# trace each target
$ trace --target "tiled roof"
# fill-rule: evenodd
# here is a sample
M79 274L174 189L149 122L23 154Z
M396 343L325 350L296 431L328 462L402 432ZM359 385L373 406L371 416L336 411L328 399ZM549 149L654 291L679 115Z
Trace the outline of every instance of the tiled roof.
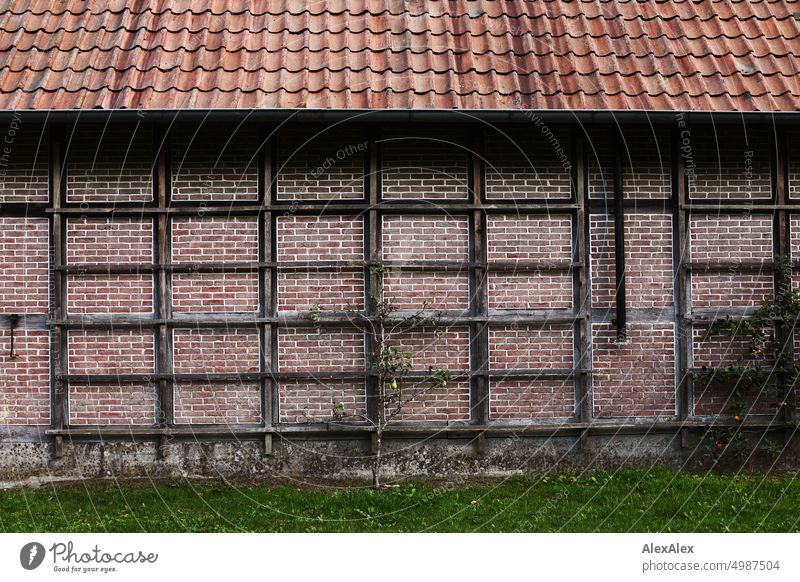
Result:
M0 0L0 109L365 108L394 109L553 109L794 111L800 109L800 3L796 0L542 0L534 2L521 0L273 0L268 2L244 0L111 0L100 3L75 0Z

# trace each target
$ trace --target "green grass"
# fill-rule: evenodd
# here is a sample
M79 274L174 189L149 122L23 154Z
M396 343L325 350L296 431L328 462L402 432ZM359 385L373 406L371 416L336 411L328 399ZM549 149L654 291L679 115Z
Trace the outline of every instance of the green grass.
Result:
M567 475L518 477L495 481L462 485L410 484L378 492L359 486L325 489L278 487L220 482L128 483L105 482L0 492L0 530L8 532L43 531L66 532L365 532L475 531L486 532L784 532L800 530L800 480L786 477L703 475L682 474L662 470L602 472L581 476Z

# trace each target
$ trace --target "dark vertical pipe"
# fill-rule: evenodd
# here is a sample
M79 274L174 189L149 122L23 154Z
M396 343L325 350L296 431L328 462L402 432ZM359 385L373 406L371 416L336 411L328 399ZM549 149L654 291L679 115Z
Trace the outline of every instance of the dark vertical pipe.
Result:
M625 268L624 209L624 202L622 166L622 137L619 128L615 126L613 130L612 146L613 150L613 186L614 220L615 264L616 304L616 343L623 343L627 342L626 297Z

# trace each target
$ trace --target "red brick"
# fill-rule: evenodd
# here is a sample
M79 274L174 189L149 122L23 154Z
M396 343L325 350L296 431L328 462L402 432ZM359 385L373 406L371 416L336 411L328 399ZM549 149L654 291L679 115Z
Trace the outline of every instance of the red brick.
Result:
M223 383L181 382L176 384L174 400L175 412L175 423L180 424L257 424L261 422L260 399L260 391L258 383Z
M88 385L72 384L69 388L68 404L69 412L69 422L74 425L153 425L156 421L155 407L156 405L154 385L135 385L127 384L105 385Z
M173 330L173 365L176 373L242 373L259 371L259 356L260 350L258 333L254 330L218 329L180 329Z
M14 332L14 348L15 358L10 358L5 350L0 361L0 425L8 424L17 425L44 425L50 423L50 379L49 332L18 328ZM10 345L10 331L5 327L0 330L0 346L7 350Z
M26 313L47 313L48 306L48 221L44 219L1 217L0 222L0 312L21 314Z
M305 380L301 381L285 381L280 383L279 390L280 422L292 423L329 422L334 419L334 413L338 403L342 406L348 417L342 421L361 422L365 413L366 395L364 383L355 383L351 381L338 381Z
M615 344L616 328L609 324L593 324L593 388L595 416L599 418L672 417L676 414L675 345L674 325L657 323L629 323L628 328L629 343L619 346Z

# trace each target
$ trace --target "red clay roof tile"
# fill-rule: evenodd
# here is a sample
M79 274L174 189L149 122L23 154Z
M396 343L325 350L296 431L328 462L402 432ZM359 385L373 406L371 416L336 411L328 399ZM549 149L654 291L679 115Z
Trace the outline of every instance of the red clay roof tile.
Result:
M581 0L505 1L473 0L273 0L265 3L240 0L153 0L110 0L104 3L0 0L0 109L180 108L597 109L792 111L800 110L800 3L796 0L728 0L692 1Z

